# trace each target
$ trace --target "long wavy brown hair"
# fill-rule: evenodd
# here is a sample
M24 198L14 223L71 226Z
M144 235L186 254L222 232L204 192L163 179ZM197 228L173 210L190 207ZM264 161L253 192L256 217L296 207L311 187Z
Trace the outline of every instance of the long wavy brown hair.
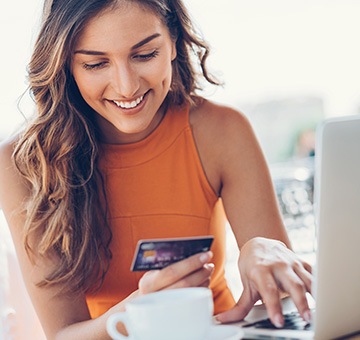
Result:
M109 247L111 240L111 233L107 220L106 197L101 175L98 169L99 137L94 117L96 113L87 105L81 96L71 73L70 65L76 41L89 20L111 6L115 7L121 2L134 2L154 12L168 28L172 39L176 41L177 57L173 62L173 74L171 88L166 99L169 105L180 105L186 102L193 103L197 90L201 89L199 82L202 78L213 84L219 84L208 74L205 64L209 51L208 46L194 27L190 18L181 0L54 0L45 2L41 27L28 68L29 88L36 105L36 114L21 135L16 145L14 153L14 161L21 174L30 184L31 193L25 204L26 219L24 244L30 257L34 254L45 257L56 256L57 266L39 285L46 286L59 284L65 292L86 291L100 286L105 275L111 258Z

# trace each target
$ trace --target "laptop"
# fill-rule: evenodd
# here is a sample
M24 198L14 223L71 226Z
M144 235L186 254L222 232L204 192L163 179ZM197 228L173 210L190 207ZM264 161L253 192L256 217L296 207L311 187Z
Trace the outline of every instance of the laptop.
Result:
M266 318L266 311L263 305L255 306L244 321L238 324L242 327L246 339L286 338L291 339L332 339L346 336L360 331L360 115L349 116L325 119L317 128L316 133L314 199L314 207L317 235L316 259L314 269L314 276L313 299L309 296L310 305L314 306L312 324L307 324L300 318L292 301L288 298L283 300L283 311L288 329L276 329Z

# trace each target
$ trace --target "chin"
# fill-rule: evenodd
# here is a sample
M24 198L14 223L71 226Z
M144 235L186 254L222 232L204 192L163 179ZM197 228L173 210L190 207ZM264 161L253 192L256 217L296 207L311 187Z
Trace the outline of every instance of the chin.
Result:
M122 127L117 127L117 129L120 134L131 135L136 135L144 133L147 129L148 126L134 127L128 127L120 126Z

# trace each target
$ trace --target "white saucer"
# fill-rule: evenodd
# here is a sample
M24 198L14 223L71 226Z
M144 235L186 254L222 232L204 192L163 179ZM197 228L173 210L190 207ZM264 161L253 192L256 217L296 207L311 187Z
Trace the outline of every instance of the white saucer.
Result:
M237 340L241 339L244 333L240 327L229 325L213 325L209 331L207 338L207 340Z

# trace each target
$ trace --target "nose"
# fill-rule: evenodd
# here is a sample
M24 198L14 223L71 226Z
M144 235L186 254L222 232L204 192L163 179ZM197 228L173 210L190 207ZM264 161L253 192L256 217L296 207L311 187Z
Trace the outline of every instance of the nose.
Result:
M114 68L112 78L111 84L113 88L119 96L123 98L127 98L131 99L136 95L139 89L140 85L140 81L139 76L136 70L133 66L127 63L123 63L125 64L118 65Z

